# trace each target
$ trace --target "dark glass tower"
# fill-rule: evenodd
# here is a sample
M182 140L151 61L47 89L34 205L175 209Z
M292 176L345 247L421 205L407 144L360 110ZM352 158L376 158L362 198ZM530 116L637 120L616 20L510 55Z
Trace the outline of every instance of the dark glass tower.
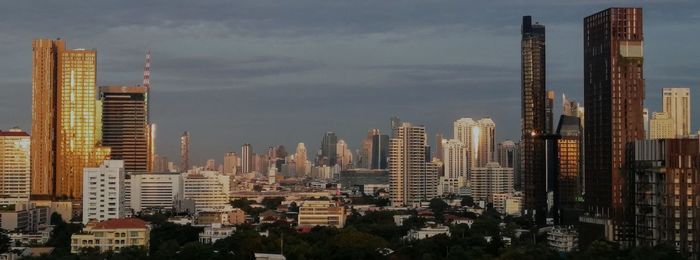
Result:
M522 95L521 120L522 127L521 154L521 170L523 179L524 207L528 214L535 214L537 224L544 224L546 219L547 204L546 181L546 155L544 137L546 130L546 85L545 26L537 23L533 24L531 16L524 16L522 25L521 58Z
M321 153L316 164L321 165L334 166L337 162L337 144L338 140L336 134L333 132L326 132L322 140L321 147Z
M386 135L379 134L372 137L372 142L371 165L371 169L387 169L388 165L387 166L388 147L389 141L389 137L390 136Z
M149 171L149 137L148 114L148 88L144 86L104 86L100 88L100 99L102 103L102 145L107 146L111 148L111 159L120 160L124 160L124 168L127 173L143 173Z

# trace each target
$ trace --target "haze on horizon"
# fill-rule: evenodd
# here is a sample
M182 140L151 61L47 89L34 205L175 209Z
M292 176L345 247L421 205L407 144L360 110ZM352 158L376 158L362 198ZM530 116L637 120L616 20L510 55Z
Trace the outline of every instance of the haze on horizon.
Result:
M324 132L333 130L355 150L370 128L387 129L391 115L426 127L432 144L435 133L452 136L452 122L461 117L492 117L496 124L497 140L520 138L520 23L523 15L530 15L547 28L547 85L557 93L556 112L560 112L561 93L582 102L582 34L584 17L611 6L640 6L644 8L646 100L650 112L660 111L660 88L672 86L690 87L694 101L699 97L697 86L700 81L700 53L696 47L700 41L700 3L691 0L619 1L588 0L565 3L554 0L473 2L469 1L423 1L383 2L364 0L340 2L302 0L298 1L199 1L195 4L166 1L137 1L85 4L78 1L47 2L38 5L31 1L0 3L0 50L5 56L0 62L0 130L16 126L31 131L31 40L35 38L64 38L68 48L97 48L98 64L97 85L132 85L141 83L145 51L150 48L153 56L151 71L151 120L158 125L157 152L175 162L179 160L179 137L185 129L191 133L191 161L200 165L210 157L220 163L226 151L239 151L242 143L251 143L256 153L264 152L268 146L282 144L291 152L298 142L304 142L311 157L319 147ZM693 132L700 126L700 113L693 113Z

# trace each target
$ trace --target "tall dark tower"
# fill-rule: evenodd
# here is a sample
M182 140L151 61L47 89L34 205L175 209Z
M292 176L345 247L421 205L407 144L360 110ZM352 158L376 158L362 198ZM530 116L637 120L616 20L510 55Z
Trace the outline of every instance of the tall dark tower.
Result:
M615 226L614 239L620 241L625 240L628 235L623 222L628 201L625 195L630 187L626 184L627 180L622 172L625 162L625 147L629 142L644 139L643 113L644 88L643 65L643 28L641 8L610 8L584 18L584 64L585 132L585 205L587 210L613 219Z
M521 56L522 98L521 122L522 126L522 140L521 169L523 178L524 208L528 214L535 214L537 224L544 224L546 220L547 201L545 164L546 160L544 136L546 132L546 85L545 26L537 23L533 24L531 16L524 16L522 26Z
M149 167L149 138L148 109L148 88L145 86L102 86L100 89L100 99L102 103L102 145L107 146L111 148L111 159L120 160L124 160L124 167L126 172L131 173L144 173L148 171Z

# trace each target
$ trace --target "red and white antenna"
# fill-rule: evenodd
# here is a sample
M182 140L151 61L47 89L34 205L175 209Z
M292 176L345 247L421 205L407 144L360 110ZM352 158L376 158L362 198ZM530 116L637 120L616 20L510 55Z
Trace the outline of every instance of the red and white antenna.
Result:
M143 86L148 87L150 87L150 68L151 56L150 49L149 49L146 54L146 60L144 70Z

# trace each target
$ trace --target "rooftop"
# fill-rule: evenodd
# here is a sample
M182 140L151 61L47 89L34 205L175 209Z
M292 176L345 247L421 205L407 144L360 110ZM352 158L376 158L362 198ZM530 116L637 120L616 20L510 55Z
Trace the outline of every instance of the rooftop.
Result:
M127 218L123 219L112 219L100 222L94 224L93 229L118 229L139 228L146 228L148 223L148 222L142 220L137 218Z

